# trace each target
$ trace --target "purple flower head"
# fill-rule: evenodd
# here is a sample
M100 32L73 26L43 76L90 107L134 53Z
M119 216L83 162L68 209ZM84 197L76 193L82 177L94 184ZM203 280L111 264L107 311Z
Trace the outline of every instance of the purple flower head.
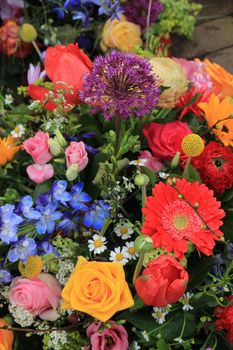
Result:
M24 8L24 1L22 0L1 0L0 3L0 18L3 20L10 18L15 18L18 13L20 9Z
M149 2L149 0L129 0L124 4L124 9L125 15L129 21L137 24L141 26L142 29L145 29L147 24L147 17ZM159 0L152 0L151 14L150 17L150 24L151 24L155 23L159 14L163 11L164 7Z
M40 63L36 63L38 64L35 66L33 66L30 62L29 68L27 72L27 78L28 84L32 84L36 82L39 78L44 78L46 75L45 69L44 71L41 71L41 68Z
M11 274L8 270L2 269L0 267L0 283L7 283L11 282L12 278L13 278Z
M131 53L125 53L113 51L108 55L97 57L94 62L94 66L92 72L85 78L84 89L79 93L82 100L93 107L93 113L100 109L103 113L105 119L109 120L116 116L126 119L133 116L141 117L151 112L157 103L159 95L159 89L157 85L157 79L153 73L152 68L148 60Z
M32 238L21 238L15 245L14 243L14 248L10 250L8 254L8 258L10 262L16 262L17 260L21 260L24 262L26 262L28 257L31 256L36 255L37 253L37 247L34 239Z

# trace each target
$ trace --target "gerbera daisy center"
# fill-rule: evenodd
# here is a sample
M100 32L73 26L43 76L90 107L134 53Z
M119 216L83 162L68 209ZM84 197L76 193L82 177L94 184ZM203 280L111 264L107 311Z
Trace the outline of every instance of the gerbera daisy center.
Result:
M188 223L188 218L184 215L182 214L178 215L180 214L176 215L175 215L173 219L173 223L175 228L179 230L185 229L187 227Z

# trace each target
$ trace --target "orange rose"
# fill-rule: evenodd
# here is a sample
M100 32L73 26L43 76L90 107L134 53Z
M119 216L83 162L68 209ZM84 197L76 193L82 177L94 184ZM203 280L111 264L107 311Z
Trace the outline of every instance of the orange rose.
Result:
M140 26L128 21L125 16L121 16L120 20L116 19L112 20L111 19L107 20L104 26L102 34L102 38L100 44L102 50L105 51L110 48L116 48L122 51L134 51L135 47L139 47L142 45L141 32Z
M0 329L0 350L12 350L13 343L14 337L13 331ZM0 319L0 327L4 327L5 326L9 324L4 320L4 319Z
M133 306L134 302L126 280L123 268L120 263L110 262L98 262L94 261L88 262L84 257L79 256L78 261L75 268L62 292L64 302L61 309L74 309L88 314L104 322L110 319L116 312Z

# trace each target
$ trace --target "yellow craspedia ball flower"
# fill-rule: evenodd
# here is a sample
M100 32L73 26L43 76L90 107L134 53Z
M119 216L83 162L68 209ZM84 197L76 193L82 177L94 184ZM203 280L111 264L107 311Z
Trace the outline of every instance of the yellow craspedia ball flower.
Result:
M107 20L103 28L102 36L100 44L101 49L105 52L109 49L114 48L127 52L134 52L136 47L140 47L143 43L141 37L141 30L140 26L128 21L127 21L126 17L122 15L120 19L116 19L112 20L111 19Z
M28 23L26 23L22 25L20 31L20 36L23 41L27 43L31 43L32 41L36 40L37 36L37 32L34 26Z
M187 156L192 157L196 157L200 155L203 152L204 148L204 143L202 138L197 134L192 133L185 136L182 141L181 146L182 150Z
M22 276L26 278L31 279L36 277L42 272L43 264L41 257L36 255L37 256L29 256L26 263L24 263L20 260L18 265L18 269Z

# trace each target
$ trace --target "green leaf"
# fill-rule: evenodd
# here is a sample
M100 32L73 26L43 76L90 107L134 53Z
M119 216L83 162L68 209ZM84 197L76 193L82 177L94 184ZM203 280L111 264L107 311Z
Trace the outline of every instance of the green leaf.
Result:
M130 307L130 312L134 312L143 308L145 305L141 298L140 298L137 293L136 296L134 300L134 305L131 309Z
M221 226L221 230L224 234L225 239L231 241L229 242L233 242L233 229L232 231L233 223L233 212L227 211L226 210L226 215L223 220L223 225Z
M144 166L141 167L141 168L144 173L149 177L151 185L154 186L156 182L156 173L150 169Z
M205 279L207 274L210 270L215 264L215 259L212 257L203 257L201 258L197 255L193 256L188 259L188 264L189 278L190 276L189 283L189 287L191 290L195 287L199 286L204 280Z
M35 190L33 196L33 197L35 201L37 197L40 193L41 194L48 192L51 188L52 184L52 182L53 181L49 180L44 182L40 184L38 184L35 188Z
M157 348L157 350L169 350L169 347L165 340L162 338L160 338L157 342L156 344Z
M182 177L187 179L187 180L192 182L193 181L198 181L200 183L202 182L199 174L195 167L194 167L190 164L187 163L185 167L185 169L182 175Z

